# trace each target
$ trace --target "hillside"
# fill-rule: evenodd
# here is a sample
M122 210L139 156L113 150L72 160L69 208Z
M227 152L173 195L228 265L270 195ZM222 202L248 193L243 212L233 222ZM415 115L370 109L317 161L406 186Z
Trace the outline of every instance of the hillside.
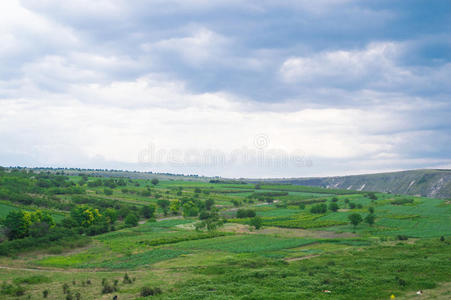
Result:
M451 198L451 170L414 170L398 172L346 176L332 177L300 178L272 180L267 181L281 183L288 183L296 185L315 186L320 187L367 191L388 192L398 194L418 195L422 196L438 198Z

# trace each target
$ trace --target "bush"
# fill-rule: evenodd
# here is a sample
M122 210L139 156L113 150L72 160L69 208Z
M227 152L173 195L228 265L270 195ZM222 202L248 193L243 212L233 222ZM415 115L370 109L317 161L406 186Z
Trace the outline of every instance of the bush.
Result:
M252 218L256 216L256 212L254 210L250 209L238 209L236 213L236 217L239 218Z
M356 204L352 202L349 203L349 208L351 209L355 209L356 208Z
M399 240L408 240L408 237L405 235L398 235L397 238Z
M103 294L107 294L112 293L116 291L117 291L116 287L112 286L109 282L105 281L103 285L101 293Z
M47 289L42 292L43 294L43 298L47 298L49 294L49 292Z
M253 217L250 221L250 223L249 224L255 228L257 230L261 228L263 224L263 220L259 217Z
M127 226L132 227L136 227L138 225L138 221L139 221L137 216L133 213L129 213L125 219L124 222Z
M157 287L153 288L147 287L142 287L141 290L140 294L142 297L146 297L151 296L162 294L162 290L161 289Z
M393 205L400 205L409 204L413 203L414 200L410 198L400 198L402 199L398 199L391 201L392 206Z
M333 202L329 204L329 210L335 212L339 209L339 207L337 203Z
M327 205L323 203L319 203L321 204L317 204L311 207L310 212L312 213L319 214L326 213L327 211Z
M0 293L4 295L19 296L21 296L25 294L25 288L22 287L18 285L6 284L8 283L4 282L3 283L1 287Z
M48 277L41 275L32 275L34 276L16 278L12 281L16 284L36 284L47 283L51 282L51 279Z
M126 284L131 284L132 282L132 281L127 273L126 272L123 279L123 283Z

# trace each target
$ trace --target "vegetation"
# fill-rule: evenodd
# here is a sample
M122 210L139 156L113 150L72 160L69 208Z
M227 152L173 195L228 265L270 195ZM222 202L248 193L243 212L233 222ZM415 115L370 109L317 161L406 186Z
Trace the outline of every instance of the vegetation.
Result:
M241 181L203 180L192 177L184 181L153 175L146 179L114 177L115 172L95 171L42 170L2 169L0 175L0 266L4 268L0 275L0 298L63 299L132 299L150 297L158 299L309 299L386 299L392 294L401 299L419 290L438 292L449 284L449 270L451 266L451 206L447 200L370 192L334 190L284 184L259 183L255 185Z

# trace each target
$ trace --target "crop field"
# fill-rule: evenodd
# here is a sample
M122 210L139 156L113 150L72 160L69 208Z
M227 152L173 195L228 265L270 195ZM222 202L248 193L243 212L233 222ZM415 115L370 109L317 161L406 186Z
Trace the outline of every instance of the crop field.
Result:
M0 172L12 185L0 185L4 192L0 208L3 235L0 244L0 299L114 299L147 299L142 290L148 288L158 291L148 299L389 299L392 294L398 299L410 299L416 290L424 290L423 298L445 299L450 294L451 244L451 205L449 200L378 193L369 193L280 184L251 184L235 181L153 180L93 177L81 174L77 176L49 175L41 176ZM17 238L11 238L11 228L7 220L19 211L26 211L28 231ZM49 214L55 222L50 227L42 226L43 215L35 214L38 210ZM351 215L358 215L356 224L351 223ZM32 223L35 218L41 218L41 222Z

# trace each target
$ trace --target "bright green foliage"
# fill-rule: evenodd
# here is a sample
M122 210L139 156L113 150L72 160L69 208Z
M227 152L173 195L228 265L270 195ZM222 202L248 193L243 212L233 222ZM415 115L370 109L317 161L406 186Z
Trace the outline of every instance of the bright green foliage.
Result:
M71 216L72 218L79 226L88 227L94 224L99 224L104 221L103 217L100 213L98 209L89 207L85 205L80 205L71 210Z
M189 202L184 203L182 207L183 212L183 216L188 217L194 217L198 215L199 211L198 207L191 201L187 201Z
M6 234L10 240L21 238L28 236L30 232L30 228L35 228L41 224L48 229L56 225L53 219L48 213L38 210L34 212L31 212L19 210L17 211L11 211L6 217L3 223L6 229Z

